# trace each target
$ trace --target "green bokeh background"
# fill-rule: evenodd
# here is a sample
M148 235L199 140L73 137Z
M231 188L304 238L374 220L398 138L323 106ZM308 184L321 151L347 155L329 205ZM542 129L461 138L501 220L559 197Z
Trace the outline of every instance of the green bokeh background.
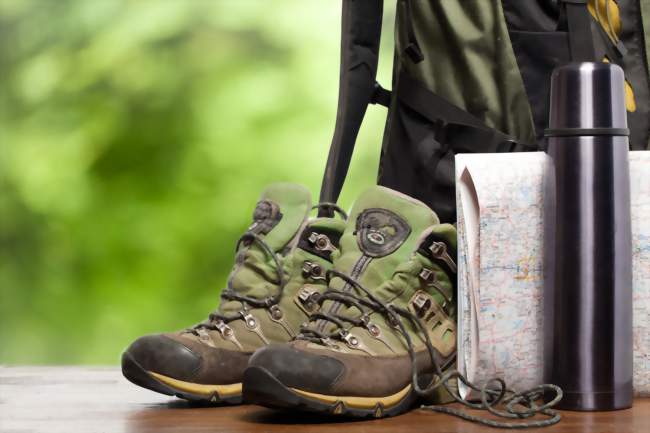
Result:
M255 202L264 184L278 180L304 183L317 195L334 123L338 88L340 2L331 0L33 0L0 0L0 364L117 363L121 349L140 334L183 328L204 319L218 304L218 295L232 263L234 243L248 225ZM348 208L357 194L375 181L386 110L371 105L359 138L353 164L339 204ZM386 11L379 78L384 83L390 83L393 11Z

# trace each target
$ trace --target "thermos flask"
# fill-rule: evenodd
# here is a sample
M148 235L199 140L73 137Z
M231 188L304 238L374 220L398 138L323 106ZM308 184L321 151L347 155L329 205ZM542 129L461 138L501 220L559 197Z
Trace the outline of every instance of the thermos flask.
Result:
M607 63L581 62L558 67L552 72L551 85L549 127L546 131L548 160L545 179L544 218L545 253L544 286L544 373L546 383L553 383L563 388L564 396L557 408L571 410L611 410L631 407L633 398L632 370L633 360L632 333L632 256L628 136L624 88L624 72L619 66Z

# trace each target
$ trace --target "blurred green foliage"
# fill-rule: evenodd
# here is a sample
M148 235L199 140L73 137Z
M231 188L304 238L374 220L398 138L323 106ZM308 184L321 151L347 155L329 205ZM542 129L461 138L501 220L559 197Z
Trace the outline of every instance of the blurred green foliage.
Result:
M0 363L117 363L121 349L140 334L183 328L204 319L215 306L233 259L234 242L247 226L260 190L272 180L303 182L317 195L335 119L338 84L340 2L329 0L130 0L0 0ZM356 194L375 181L385 110L372 106L361 134L341 204L348 208ZM392 11L387 11L380 79L390 83Z

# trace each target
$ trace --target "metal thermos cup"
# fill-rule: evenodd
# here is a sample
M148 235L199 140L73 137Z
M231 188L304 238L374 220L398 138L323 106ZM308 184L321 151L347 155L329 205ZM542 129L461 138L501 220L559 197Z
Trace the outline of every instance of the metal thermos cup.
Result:
M545 185L544 354L545 383L554 383L563 389L564 396L557 408L572 410L611 410L631 407L633 397L632 371L633 359L632 334L632 255L628 139L623 70L615 64L583 62L564 65L553 70L551 85L549 127L546 131L548 160Z

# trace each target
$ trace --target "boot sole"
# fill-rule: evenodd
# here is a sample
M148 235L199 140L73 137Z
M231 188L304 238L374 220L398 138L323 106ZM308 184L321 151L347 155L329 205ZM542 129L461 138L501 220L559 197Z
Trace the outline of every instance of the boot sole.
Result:
M283 384L264 368L254 366L246 368L244 375L243 397L246 402L277 409L295 409L303 411L361 418L380 418L398 415L411 409L417 401L417 397L411 390L410 385L399 392L390 396L378 397L337 396L314 393L288 387Z
M134 384L147 389L163 394L178 397L189 401L232 404L242 404L242 384L238 383L229 385L208 385L182 381L165 376L158 373L147 371L138 363L133 358L128 352L124 352L122 356L122 372L125 378Z

